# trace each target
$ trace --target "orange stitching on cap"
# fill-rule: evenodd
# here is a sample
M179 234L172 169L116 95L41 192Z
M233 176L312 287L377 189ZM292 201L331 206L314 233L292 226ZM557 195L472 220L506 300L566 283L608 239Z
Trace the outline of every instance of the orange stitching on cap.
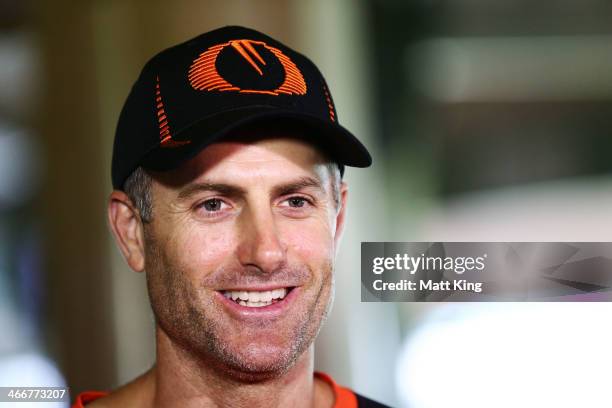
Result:
M331 97L327 88L324 84L323 88L328 106L329 109L329 113L331 121L335 122L335 116L333 103L331 99Z
M161 147L175 147L184 145L189 143L192 141L179 141L173 140L171 135L169 123L165 111L161 95L159 80L159 75L156 78L155 94L155 98L157 111L158 123L160 131L160 143Z
M285 93L295 93L301 95L306 94L307 88L303 76L298 68L293 61L286 56L279 50L275 48L269 47L267 48L274 53L284 67L286 75L284 83L276 90Z
M214 64L219 53L228 43L212 47L211 47L197 58L192 64L189 71L188 78L192 87L197 90L210 90L211 83L222 84L222 89L232 87L232 85L223 79L218 73Z
M251 65L260 75L261 76L263 76L263 73L259 67L251 58L248 54L242 47L240 44L240 41L233 41L229 43L231 44L231 46L237 50ZM261 57L258 58L261 60ZM250 48L254 50L252 47ZM257 52L256 55L258 55Z
M267 94L276 96L279 94L275 91L257 90L240 90L240 93L244 93L248 94L250 93L263 94Z
M241 43L244 47L248 49L251 53L252 54L259 60L262 65L266 65L266 63L263 59L251 44L248 40L242 40Z
M234 91L247 94L264 94L276 96L280 94L296 95L304 95L308 90L303 75L295 63L278 49L270 46L263 42L245 39L228 41L227 42L210 47L194 60L188 72L188 78L192 87L196 90L205 91ZM253 44L261 45L273 53L284 68L285 74L285 81L276 90L260 90L242 89L231 84L220 75L215 66L218 55L226 46L230 45L252 66L256 69L259 74L263 75L262 70L251 57L255 57L262 65L266 65L265 61L253 46Z

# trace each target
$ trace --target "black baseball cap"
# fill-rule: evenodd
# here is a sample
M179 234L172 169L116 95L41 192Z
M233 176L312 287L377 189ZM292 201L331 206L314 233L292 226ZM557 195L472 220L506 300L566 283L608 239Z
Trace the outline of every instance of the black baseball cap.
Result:
M113 149L112 166L112 181L114 189L122 189L127 178L138 167L161 171L175 168L210 144L241 127L262 123L289 125L308 130L306 134L340 166L367 167L371 164L371 157L367 150L352 133L340 125L331 94L321 73L309 59L270 37L253 29L236 26L228 26L211 31L160 52L146 63L125 102L118 121Z

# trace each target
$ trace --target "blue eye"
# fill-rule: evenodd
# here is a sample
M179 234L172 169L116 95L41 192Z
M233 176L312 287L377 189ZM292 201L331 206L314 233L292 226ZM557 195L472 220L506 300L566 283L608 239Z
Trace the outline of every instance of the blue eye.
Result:
M293 197L289 199L288 198L288 202L291 207L298 208L305 207L303 206L307 203L306 199L299 197Z
M219 199L214 198L216 199L210 199L205 201L202 205L206 210L211 212L215 212L220 210L223 204L223 202Z

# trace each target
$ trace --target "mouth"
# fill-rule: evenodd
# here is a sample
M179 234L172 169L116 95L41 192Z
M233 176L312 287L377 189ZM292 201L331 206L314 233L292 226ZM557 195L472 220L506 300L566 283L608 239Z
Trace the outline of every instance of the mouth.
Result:
M285 298L295 287L284 287L270 290L261 291L249 290L223 290L219 292L227 299L243 307L258 308L269 306L276 303L282 302Z

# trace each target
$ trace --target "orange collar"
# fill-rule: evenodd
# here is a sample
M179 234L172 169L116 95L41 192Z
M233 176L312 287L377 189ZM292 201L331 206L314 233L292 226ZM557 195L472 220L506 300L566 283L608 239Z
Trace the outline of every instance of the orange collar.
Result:
M327 374L320 372L315 372L314 376L328 383L332 388L335 395L335 402L333 408L358 408L357 401L355 394L349 389L339 385ZM87 391L78 395L72 407L73 408L85 408L85 405L93 401L109 395L109 392L95 391Z

